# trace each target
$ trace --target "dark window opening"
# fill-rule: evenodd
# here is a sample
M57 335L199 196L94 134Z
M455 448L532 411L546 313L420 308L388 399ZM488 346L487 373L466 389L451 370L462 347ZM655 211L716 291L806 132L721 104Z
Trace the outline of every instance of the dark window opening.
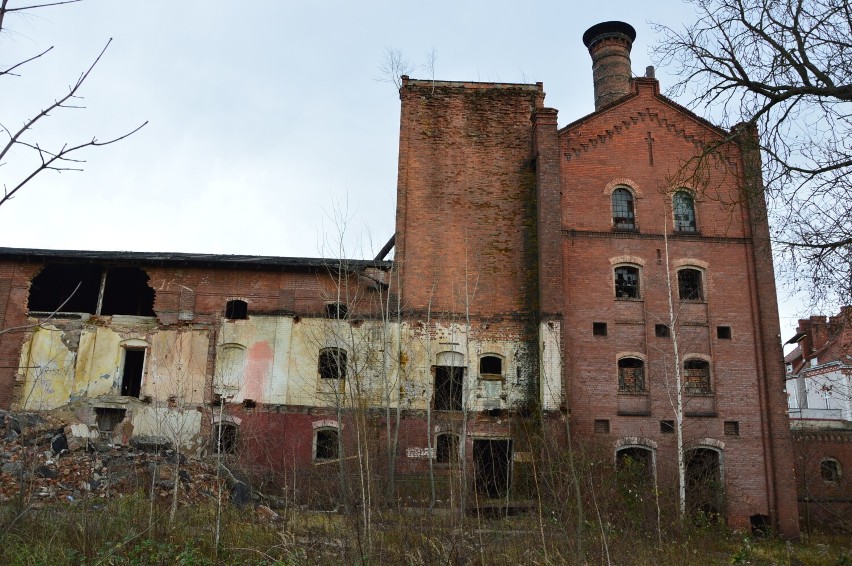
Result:
M106 278L102 305L100 315L119 315L156 316L153 310L154 298L154 290L148 286L149 276L139 268L111 267L106 270Z
M32 280L29 294L28 309L34 312L76 312L105 315L156 316L153 310L154 298L154 290L148 286L149 277L142 269L126 267L113 267L105 269L99 265L82 265L52 264L47 266ZM103 294L99 310L98 305L102 284Z
M727 436L740 436L739 427L739 421L725 421L723 427L724 425L724 434Z
M473 439L474 479L477 493L490 498L504 497L508 494L511 483L512 440Z
M685 191L679 191L674 194L673 201L675 231L682 232L696 232L697 230L694 206L694 201L691 195Z
M730 340L732 337L731 326L717 326L717 338L720 339Z
M246 301L234 299L236 300L230 300L226 302L225 316L227 319L240 320L248 319L248 305Z
M623 480L628 478L640 482L642 481L653 478L653 457L650 449L641 447L634 446L620 449L616 453L616 468Z
M719 521L721 517L723 490L721 480L720 457L717 451L707 448L696 448L685 451L686 503L689 515L702 523Z
M317 460L333 460L338 458L339 451L338 448L338 431L334 429L319 429L316 433L316 441L314 458Z
M434 402L434 410L446 410L457 411L462 410L462 396L463 390L464 368L452 366L435 366Z
M709 362L702 360L694 360L687 360L684 364L684 375L687 392L692 393L710 393L710 369Z
M663 338L670 336L670 329L668 325L662 324L655 324L655 336Z
M636 299L640 297L639 288L639 269L631 266L620 266L615 269L615 284L616 298L627 298Z
M98 429L101 432L112 432L118 424L119 424L124 420L126 413L126 409L96 407L95 411Z
M231 454L235 453L237 444L237 426L232 423L219 423L214 428L214 449L216 453L223 454Z
M618 230L635 230L636 228L634 209L634 201L632 193L628 190L623 188L618 188L612 192L613 227Z
M764 537L771 534L771 524L768 515L760 514L750 515L750 525L752 534L759 537Z
M665 434L673 434L675 431L675 424L673 420L660 420L660 433Z
M701 280L701 271L696 269L683 269L678 272L678 287L680 300L685 301L699 301L703 299Z
M636 358L623 358L618 360L619 386L619 391L624 392L645 392L644 365L643 360Z
M820 463L820 474L822 479L827 482L836 482L840 480L841 476L841 470L838 460L830 459L823 459Z
M257 407L257 404L255 400L251 399L244 399L243 402L243 407L246 409L253 409Z
M493 376L502 377L502 360L500 357L487 355L480 358L480 375Z
M121 396L139 397L141 390L141 384L143 372L145 353L145 349L134 349L126 348L124 351L124 362L122 371L121 388Z
M327 318L338 319L345 319L348 313L348 309L346 304L335 302L325 304L326 316Z
M596 419L594 422L594 432L597 434L609 434L610 430L610 421L606 419Z
M459 440L458 435L447 433L437 435L435 459L436 463L441 463L448 464L457 462L459 454Z
M593 322L593 335L598 336L607 336L607 323L603 322Z
M319 374L322 379L344 379L346 375L347 365L347 352L340 348L326 348L320 351L319 357L318 368Z

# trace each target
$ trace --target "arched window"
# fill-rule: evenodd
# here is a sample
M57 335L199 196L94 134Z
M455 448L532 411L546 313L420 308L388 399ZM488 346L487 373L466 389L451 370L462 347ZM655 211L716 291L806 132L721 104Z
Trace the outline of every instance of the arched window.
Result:
M681 190L676 192L673 197L674 223L675 231L682 232L696 232L697 228L694 205L694 201L692 195L686 191Z
M703 300L702 278L702 271L692 268L685 268L678 271L678 282L679 296L681 301L699 301Z
M341 379L345 378L347 369L347 352L341 348L324 348L319 352L318 370L319 374L322 379Z
M459 455L459 437L451 433L444 433L437 435L436 442L435 462L448 464L457 462Z
M616 188L611 195L612 203L613 225L616 230L635 230L636 228L634 209L634 200L633 195L627 188Z
M339 302L328 302L325 306L326 317L333 319L345 319L348 314L348 309L346 304Z
M247 319L247 302L239 299L233 299L235 300L230 300L226 303L225 316L228 319Z
M499 356L493 355L485 355L480 358L480 364L479 371L481 379L501 379L503 371L502 364L502 360Z
M721 455L719 451L705 447L688 448L684 453L686 504L689 514L693 517L700 517L704 520L711 521L718 521L723 504L723 496L724 492L721 471Z
M627 298L632 299L636 299L640 298L640 291L639 268L632 266L620 266L615 268L614 272L615 282L615 296L622 299Z
M631 357L626 357L618 360L619 392L645 392L644 363L642 359Z
M688 393L710 393L710 365L708 361L700 359L689 359L684 362L684 380L686 387Z
M833 458L825 458L820 463L820 474L822 479L826 482L836 482L840 480L842 476L842 470L838 461Z
M616 453L616 468L620 475L624 476L638 483L649 479L653 479L654 468L653 453L651 449L643 446L629 446L618 449Z
M339 447L338 443L339 439L339 434L338 430L331 428L321 428L316 430L314 442L314 460L336 460L339 456Z
M232 454L236 451L237 435L237 426L233 423L225 422L215 424L213 432L214 434L213 443L215 452L222 454Z

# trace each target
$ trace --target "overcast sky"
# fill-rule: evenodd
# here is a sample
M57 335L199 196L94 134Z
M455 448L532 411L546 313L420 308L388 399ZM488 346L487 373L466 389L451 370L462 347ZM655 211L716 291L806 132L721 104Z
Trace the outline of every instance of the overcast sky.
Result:
M0 64L4 67L54 45L53 51L0 82L0 123L12 130L64 93L110 39L114 40L82 89L84 110L60 110L40 124L28 139L48 148L121 135L148 120L143 130L116 145L85 151L84 172L45 172L0 209L0 246L71 249L198 252L290 256L337 255L337 249L323 250L323 241L336 240L341 213L347 217L346 256L371 258L394 232L400 100L393 84L381 81L380 68L386 49L399 49L411 63L413 78L428 78L423 65L430 50L436 52L436 79L544 83L547 105L559 109L560 126L593 111L591 62L580 36L592 24L615 19L626 21L638 30L632 57L634 74L641 75L651 62L647 48L658 39L650 22L678 26L695 18L693 7L678 0L585 2L563 1L346 2L182 0L85 0L80 3L9 15L0 42ZM14 185L32 158L19 148L0 166L0 182ZM663 67L657 69L663 90L674 82ZM10 6L32 4L32 0L10 0Z

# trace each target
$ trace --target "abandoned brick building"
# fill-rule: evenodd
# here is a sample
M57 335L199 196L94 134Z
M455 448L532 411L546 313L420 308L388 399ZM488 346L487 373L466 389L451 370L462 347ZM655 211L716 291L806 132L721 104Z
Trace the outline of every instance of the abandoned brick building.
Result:
M774 278L762 200L742 197L760 186L756 154L736 142L707 153L701 175L683 175L685 163L726 138L727 133L661 95L652 71L633 78L629 60L634 28L616 21L591 27L583 38L593 59L595 111L559 128L556 110L545 106L543 85L403 80L394 261L367 261L0 249L0 324L23 330L0 335L0 406L37 410L72 404L90 428L82 433L163 438L202 452L247 450L253 463L281 472L295 495L343 460L357 466L366 445L374 468L392 468L399 493L414 493L430 470L446 483L457 469L472 492L485 499L521 497L539 453L518 423L533 418L560 444L568 432L578 441L603 447L615 463L628 456L664 482L674 477L676 456L675 374L681 375L688 493L692 506L722 512L733 528L768 522L788 536L798 532ZM700 473L713 480L713 493L691 491L689 480Z

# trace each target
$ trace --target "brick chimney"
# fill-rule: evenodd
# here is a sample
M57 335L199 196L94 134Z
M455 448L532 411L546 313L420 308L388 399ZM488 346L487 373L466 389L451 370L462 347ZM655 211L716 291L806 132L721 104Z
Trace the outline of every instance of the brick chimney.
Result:
M626 95L630 92L630 83L632 76L630 54L633 42L636 36L635 29L627 23L618 21L610 21L597 24L589 28L583 35L583 41L592 57L595 101L595 111Z

